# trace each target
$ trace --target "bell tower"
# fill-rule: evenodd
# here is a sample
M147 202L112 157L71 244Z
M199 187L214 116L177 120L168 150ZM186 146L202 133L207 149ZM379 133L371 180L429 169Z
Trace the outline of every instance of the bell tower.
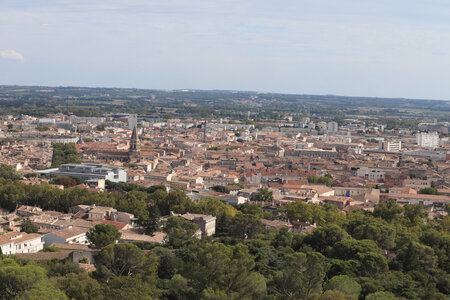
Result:
M134 126L131 137L130 141L129 152L133 154L139 154L140 150L139 139L138 140L137 126Z

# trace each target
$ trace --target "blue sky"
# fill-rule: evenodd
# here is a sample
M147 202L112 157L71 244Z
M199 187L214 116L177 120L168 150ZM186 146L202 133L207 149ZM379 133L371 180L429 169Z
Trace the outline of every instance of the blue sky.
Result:
M276 1L260 0L108 0L0 0L0 84L124 87L168 89L188 88L250 90L295 93L450 99L450 3L446 0L280 0Z

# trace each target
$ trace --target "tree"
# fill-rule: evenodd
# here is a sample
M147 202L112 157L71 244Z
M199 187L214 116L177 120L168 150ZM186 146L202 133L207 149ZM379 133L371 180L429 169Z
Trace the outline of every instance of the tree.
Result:
M380 248L385 249L392 249L395 245L395 231L393 227L383 220L381 220L376 218L353 214L352 219L348 223L346 227L348 232L352 235L353 238L361 240L364 239L368 239L372 240L376 242Z
M322 253L326 253L329 249L339 242L350 238L349 234L343 229L336 225L331 225L324 227L320 227L314 230L311 234L307 235L304 239L304 243L309 244L314 250Z
M266 188L262 188L256 193L251 196L251 200L253 201L260 202L272 202L273 200L273 193Z
M163 295L165 296L169 299L179 300L186 299L194 299L195 292L193 288L189 285L188 280L179 274L175 274L166 284L165 286L165 290Z
M52 180L51 183L58 185L62 185L66 188L75 186L78 184L76 180L74 178L68 177L57 177Z
M145 229L145 233L150 235L160 230L160 214L159 210L157 206L149 206L148 209L148 220L144 221L142 225L143 225Z
M121 236L121 234L115 226L108 224L98 223L95 227L90 229L86 234L87 237L92 244L95 248L100 249L117 241Z
M48 283L43 282L38 285L32 289L24 292L23 295L18 298L20 300L68 300L68 299L64 292L56 288L52 285Z
M335 276L325 283L324 288L326 290L338 290L344 293L344 294L351 295L358 297L361 291L361 287L357 282L346 275L337 275L339 276Z
M272 240L272 245L277 248L281 246L284 247L291 247L293 239L293 233L289 232L289 228L285 227L282 227L278 232L275 237L273 241Z
M230 189L225 186L217 185L211 188L212 190L220 193L224 193L228 194L230 193Z
M13 182L9 180L0 180L0 207L1 207L10 211L14 210L27 198L27 194L25 190L25 186L21 183L17 182Z
M213 197L205 197L195 202L195 206L193 207L193 211L203 214L207 214L212 215L218 217L225 213L227 218L232 218L237 212L235 208L222 202L220 199Z
M257 234L262 232L264 229L262 224L260 220L257 216L246 214L238 213L231 219L229 227L229 232L232 236L244 239L253 237Z
M327 267L325 263L325 259L322 254L315 252L301 253L296 253L285 256L285 260L283 268L274 276L269 286L271 291L282 299L303 299L313 294L322 292L322 284L326 271Z
M216 243L212 244L206 243L202 243L195 251L196 253L195 258L185 264L181 272L183 277L193 281L193 286L197 287L197 291L204 296L207 294L209 299L215 299L216 296L220 295L220 299L250 299L263 299L266 293L266 285L264 277L253 270L255 265L253 260L248 251L247 247L241 244L234 246L228 246L221 243Z
M5 299L14 299L19 297L25 293L44 283L47 278L45 269L32 264L20 264L13 258L2 258L0 261L0 298Z
M312 224L324 225L328 225L328 221L331 223L343 217L345 218L345 215L338 211L335 207L329 206L325 206L325 210L324 208L312 203L305 203L304 201L298 200L298 201L286 204L286 211L287 217L291 222L295 221L308 222Z
M329 251L331 257L338 259L347 261L352 263L352 268L356 275L363 276L367 276L386 272L388 269L387 260L382 254L376 243L370 240L359 240L348 239L337 242Z
M35 224L31 222L31 220L27 218L22 224L21 227L21 232L30 233L36 233L38 232L38 228Z
M170 210L167 191L162 189L156 189L155 191L149 194L148 199L157 207L161 214L162 215L166 215L170 214Z
M168 245L173 246L171 247L177 248L181 247L185 242L194 237L194 236L198 230L198 225L185 219L181 217L171 216L168 220L165 226L164 230L167 234L167 238Z
M157 295L159 291L155 288L145 282L144 278L139 275L135 276L121 276L112 278L108 283L104 299L118 300L127 299L132 299L147 300L158 299Z
M390 199L387 203L381 203L375 207L373 214L375 217L379 217L389 222L400 219L402 216L403 208L396 204L395 200Z
M368 295L367 295L365 299L368 300L392 300L396 299L395 295L389 292L374 292L376 293L372 293Z
M16 180L20 179L20 175L18 175L13 167L5 164L0 164L0 178L8 179L12 180Z
M406 204L404 207L404 215L409 222L409 224L407 225L414 226L421 225L424 223L424 219L427 217L427 213L424 211L422 206L420 205L412 205Z
M324 184L328 186L332 186L333 181L331 176L332 175L328 174L324 176L310 175L307 178L307 179L309 183L317 183Z
M66 143L68 144L60 143L53 143L52 146L53 146L52 167L59 167L63 164L70 163L81 163L81 160L78 158L77 153L76 147L74 143Z
M314 294L306 298L308 300L356 300L357 298L351 295L347 295L344 293L338 290L327 290L325 293L321 294Z
M431 273L435 272L437 265L437 259L432 248L428 246L415 242L410 242L410 243L398 251L397 259L402 265L404 271L421 270Z
M106 124L102 123L103 124L100 124L96 126L96 130L100 131L104 131L106 127Z
M245 185L241 183L239 183L231 182L233 183L229 183L228 185L233 186L237 186L241 188L242 189L246 188L245 187Z
M96 280L92 278L85 272L77 274L71 272L63 277L57 278L56 282L56 286L63 291L70 299L85 300L99 300L104 299L100 284Z
M437 195L439 194L436 188L432 187L426 187L428 188L424 188L420 189L418 193L420 194L424 194Z
M97 269L96 273L101 277L105 277L106 278L116 276L132 276L142 272L146 262L146 257L138 247L132 244L124 243L117 244L111 244L101 249L95 257L95 264Z
M450 236L439 232L433 229L428 229L424 231L420 237L420 242L432 248L434 252L438 258L438 266L442 269L448 273L450 273Z
M247 203L240 204L236 206L237 209L244 214L247 214L255 216L259 218L269 218L271 217L271 213L263 210L262 205L259 203L253 203L245 202Z
M171 210L172 211L176 213L185 213L189 211L193 205L192 200L187 196L185 192L180 190L177 190L172 192L168 194L167 200L169 208L169 214Z
M173 254L168 250L164 248L160 247L156 247L151 251L159 257L159 263L157 271L158 273L158 277L162 279L169 279L173 277L178 272L182 265L182 261L180 258Z
M147 198L148 196L146 192L136 190L132 190L126 194L125 198L119 200L116 207L119 211L124 211L133 214L138 220L138 224L142 225L148 221L149 217L148 209L147 204Z

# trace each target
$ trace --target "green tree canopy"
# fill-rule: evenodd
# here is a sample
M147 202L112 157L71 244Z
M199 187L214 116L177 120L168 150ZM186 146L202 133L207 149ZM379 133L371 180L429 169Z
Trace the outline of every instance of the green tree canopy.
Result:
M273 200L273 193L266 188L263 188L259 190L257 192L251 196L251 200L253 201L260 202L272 202Z
M346 275L339 275L334 277L324 284L324 289L327 290L338 290L348 295L354 295L354 296L358 297L361 291L361 286L354 280L348 276Z
M99 275L103 277L120 276L132 276L142 272L146 262L146 257L138 247L132 244L124 243L117 244L111 244L105 247L95 255L95 264Z
M179 248L186 242L190 239L194 237L199 228L198 225L185 219L181 217L171 216L168 220L163 230L167 233L167 241L169 245L175 248Z
M121 234L115 226L108 224L101 223L96 225L87 232L86 235L89 240L95 248L100 249L115 242L121 238Z
M31 220L27 218L22 224L21 227L21 232L32 233L36 233L38 232L38 228L35 224L31 222Z
M18 175L13 167L5 164L0 164L0 178L2 178L12 180L16 180L20 179L20 175Z
M327 268L325 261L324 256L316 252L309 252L307 253L296 253L285 256L285 260L283 268L274 276L269 286L271 292L283 299L304 299L313 294L322 292L322 284Z

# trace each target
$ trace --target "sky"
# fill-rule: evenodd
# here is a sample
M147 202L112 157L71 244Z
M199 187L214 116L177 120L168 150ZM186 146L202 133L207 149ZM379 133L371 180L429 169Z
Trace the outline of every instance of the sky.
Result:
M193 0L0 0L0 84L22 85L116 87L159 89L223 89L304 94L329 94L355 96L396 97L450 100L450 3L445 0Z

